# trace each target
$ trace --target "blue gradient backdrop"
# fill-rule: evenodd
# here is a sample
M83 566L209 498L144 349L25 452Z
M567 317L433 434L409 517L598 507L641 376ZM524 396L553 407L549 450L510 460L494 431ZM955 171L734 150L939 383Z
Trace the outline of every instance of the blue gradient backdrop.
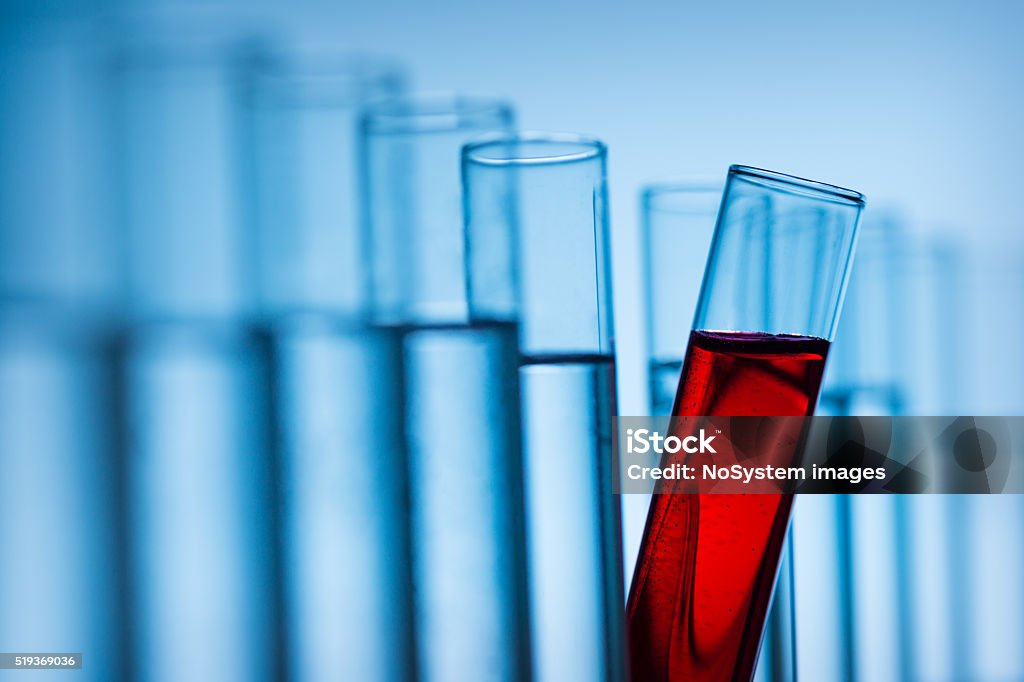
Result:
M54 297L66 302L101 300L116 290L114 240L103 202L111 190L102 173L106 151L91 133L109 102L82 77L80 56L110 37L115 16L186 13L215 16L227 26L259 32L297 44L327 43L394 56L408 65L416 89L465 91L501 95L514 101L522 128L584 132L598 136L609 145L620 414L647 411L645 347L638 230L638 190L644 183L684 175L723 176L730 162L761 166L857 189L868 196L869 207L898 207L912 232L954 239L963 272L956 304L945 311L947 326L958 338L959 357L945 358L959 377L951 411L977 414L1024 413L1024 304L1024 239L1020 161L1023 157L1024 2L994 2L690 2L527 1L499 3L466 0L346 2L149 3L6 0L0 6L0 179L0 294ZM962 616L975 624L971 674L988 679L1020 679L1024 665L1019 652L1024 596L1000 586L1021 584L1024 512L1018 499L965 502L975 588ZM624 500L627 579L642 529L646 500ZM58 47L42 56L21 49L38 41Z

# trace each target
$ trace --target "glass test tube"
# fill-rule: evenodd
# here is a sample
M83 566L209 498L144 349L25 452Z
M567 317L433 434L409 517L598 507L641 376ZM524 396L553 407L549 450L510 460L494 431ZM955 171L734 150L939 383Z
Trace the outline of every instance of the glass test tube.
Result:
M796 506L793 537L798 546L796 559L800 674L805 677L839 677L852 680L899 676L904 628L898 625L905 614L897 599L897 502L896 496L835 496L806 496ZM901 218L894 211L868 209L861 224L857 256L822 391L821 411L827 414L852 415L902 415L905 389L898 375L905 332L900 312L907 300L897 271L906 241ZM830 539L835 551L827 554L819 550Z
M116 403L108 329L89 320L6 309L0 304L0 530L11 544L0 559L0 639L10 651L80 653L84 658L83 669L74 671L90 680L126 679L122 642L124 631L122 528L119 520L121 493L112 411Z
M691 324L696 306L723 189L721 183L707 182L661 183L645 187L641 193L641 226L644 254L648 323L650 404L653 416L669 415L674 399Z
M133 671L141 679L273 679L280 661L276 580L278 553L274 536L275 489L271 456L268 350L262 339L229 324L151 324L133 331L120 350L125 404L123 415L127 437L128 518L132 576Z
M321 48L307 48L288 52L272 51L255 60L247 72L245 95L250 189L247 205L256 243L258 305L261 318L306 311L338 314L355 320L368 316L368 269L364 261L367 253L359 194L359 120L367 105L397 97L404 91L406 78L399 66L384 58Z
M959 552L960 571L946 587L952 592L960 585L971 585L971 589L959 591L955 639L960 641L968 676L980 679L1016 678L1024 676L1024 651L1015 644L1024 636L1024 560L1020 539L1024 533L1024 497L1017 495L959 496L959 506L950 510L950 518L965 520L951 544L969 549ZM1024 341L1024 318L1018 305L1024 292L1024 251L1019 244L994 243L982 245L972 265L975 270L971 302L977 302L975 325L965 325L952 313L954 302L945 301L939 311L946 321L945 333L955 338L957 327L970 329L970 343L949 349L967 355L968 351L981 361L968 365L981 385L971 411L951 399L951 414L1024 415L1024 384L1006 377L1022 377L1024 366L1019 353L1007 353L1006 348L1019 348ZM957 386L962 386L970 376L961 376ZM945 359L944 367L956 362ZM949 295L949 283L942 293ZM965 632L973 626L974 633Z
M59 313L111 314L119 303L120 278L117 237L111 221L108 95L105 67L110 57L106 34L94 27L84 26L75 29L48 27L6 35L0 50L6 69L0 88L0 145L5 151L0 162L3 193L0 202L0 296L5 303L47 305Z
M127 245L130 325L119 345L130 557L132 675L139 679L271 679L282 664L275 514L276 496L270 427L268 345L246 322L252 297L238 186L238 120L241 77L253 54L251 46L218 29L183 41L167 27L151 36L147 29L132 35L115 64L122 213Z
M463 151L463 177L465 186L470 313L475 321L518 320L519 327L529 550L532 642L535 656L533 678L539 680L620 680L625 678L620 508L617 496L612 495L611 419L616 409L609 259L605 145L596 140L577 136L527 133L468 144Z
M38 24L31 31L8 27L0 51L4 72L0 86L0 244L0 533L8 545L0 554L0 641L5 652L76 652L84 657L83 667L70 673L36 671L29 675L47 680L70 674L85 680L126 680L124 653L123 546L120 519L121 492L113 414L116 401L110 339L117 305L117 243L111 228L104 63L108 56L102 32L86 25L73 29Z
M856 192L759 169L733 165L729 173L673 412L677 416L810 415L814 410L830 340L833 336L849 269L863 197ZM695 495L663 486L654 497L628 605L633 680L670 680L682 676L697 680L748 679L753 674L790 514L792 495ZM683 592L676 589L679 584L692 586Z
M1019 577L1024 564L1024 552L1020 551L1022 504L1017 495L947 495L912 497L906 506L909 522L914 530L912 604L920 634L912 643L912 654L922 678L1014 679L1024 674L1024 655L1015 644L1024 632L1020 605L1024 600ZM904 276L917 304L908 312L914 336L914 362L906 368L909 414L1021 415L1024 402L1020 384L1006 379L1019 374L1021 363L1017 356L1003 349L1018 346L1024 327L1020 315L1006 313L1024 290L1021 266L1024 256L1018 245L994 242L971 248L946 236L923 240Z
M238 186L237 118L242 75L258 49L253 43L217 32L188 43L164 37L131 43L119 49L114 73L119 135L120 211L126 246L129 308L133 320L214 319L238 320L252 309L252 288Z
M274 409L279 460L282 570L288 675L303 680L354 679L383 682L410 679L413 666L404 449L401 440L401 352L397 333L368 324L367 269L359 197L358 148L359 118L366 105L398 95L404 88L402 71L384 59L320 49L267 54L247 71L245 85L247 204L256 244L258 317L271 342Z
M705 181L655 183L641 190L641 222L646 282L649 349L649 379L651 414L659 417L670 414L678 382L689 331L696 307L723 189L721 182ZM795 626L792 600L791 544L788 538L774 598L755 680L780 682L795 679Z
M460 96L416 96L373 105L363 118L361 139L368 234L370 244L372 315L378 324L397 327L401 331L404 380L404 425L408 449L417 662L417 676L425 682L529 679L529 643L527 631L519 399L515 326L507 322L472 322L468 314L459 157L461 146L473 136L513 126L512 109L502 101Z

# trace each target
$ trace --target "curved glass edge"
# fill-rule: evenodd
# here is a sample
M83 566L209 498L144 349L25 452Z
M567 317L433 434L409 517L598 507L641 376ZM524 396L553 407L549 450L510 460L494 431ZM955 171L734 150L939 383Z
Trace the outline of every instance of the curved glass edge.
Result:
M598 138L574 133L534 131L495 132L480 136L466 143L462 149L463 182L465 188L469 172L488 172L488 168L499 172L532 169L558 168L593 163L599 168L594 191L593 258L597 269L595 286L598 314L595 344L584 343L577 346L527 352L531 358L585 358L614 356L614 313L612 303L610 248L610 217L607 211L607 181L606 176L607 146ZM497 303L474 296L473 275L468 273L470 320L516 320L523 327L524 323L518 278L520 274L517 270L509 281L515 292L505 292L507 297ZM524 143L557 149L559 152L520 156L507 154L489 158L486 153ZM516 248L511 256L515 261L523 257L522 251ZM467 208L467 239L472 239L468 226L471 214ZM576 148L566 150L567 145Z
M641 187L639 195L641 210L695 215L709 212L717 212L724 192L724 183L705 178L691 180L666 181L648 184Z
M407 134L437 132L451 132L461 130L504 128L510 127L514 119L514 110L511 104L503 99L454 93L420 93L386 100L368 107L362 121L363 130L369 134Z
M519 133L490 135L469 142L463 148L462 154L464 162L486 166L518 166L566 164L596 159L604 159L607 155L607 146L598 138L572 133L564 133L533 131L524 131ZM547 149L546 153L524 155L504 153L497 153L501 150L507 150L511 147L534 146L540 149Z
M260 101L286 104L301 103L343 103L381 99L398 95L404 88L408 79L404 68L394 60L382 55L339 50L328 47L308 47L295 50L267 50L257 56L249 66L254 91Z
M734 164L729 167L728 176L730 180L736 178L774 190L852 206L864 207L865 203L865 196L857 191L817 181L760 168Z
M734 164L729 167L722 203L709 252L708 266L703 276L692 325L692 329L710 329L706 322L709 303L707 297L711 267L721 236L719 230L722 212L727 205L733 180L740 180L766 189L846 207L852 211L853 216L850 226L851 233L846 255L842 263L836 302L833 306L828 323L822 326L823 334L800 334L818 337L832 343L836 335L839 317L848 286L851 267L859 242L861 217L866 204L866 197L859 192L826 183L759 168ZM728 331L749 331L745 329L734 329L730 327Z
M221 66L243 60L249 60L272 51L277 43L273 35L262 22L229 18L224 9L197 9L170 12L166 9L151 7L129 9L115 17L106 32L110 64L120 69L156 70Z

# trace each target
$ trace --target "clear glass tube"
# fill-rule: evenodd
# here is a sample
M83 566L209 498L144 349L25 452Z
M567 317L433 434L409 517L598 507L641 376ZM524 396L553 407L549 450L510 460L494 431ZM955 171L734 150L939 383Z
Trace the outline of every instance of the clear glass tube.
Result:
M282 514L280 523L288 672L296 679L313 680L353 679L382 682L407 680L413 676L412 606L405 468L402 415L402 338L393 330L360 326L330 316L309 314L276 321L270 328L271 334Z
M37 27L37 31L17 31L6 35L0 50L6 73L0 88L0 146L5 150L0 165L0 300L4 304L48 305L57 314L108 313L120 302L119 246L111 214L106 64L109 57L102 30L80 27L72 31Z
M139 328L126 337L120 352L123 384L132 583L133 674L145 679L273 679L280 659L276 578L278 557L274 537L275 496L270 448L267 348L262 339L230 325L177 323Z
M248 210L256 238L258 306L263 316L307 310L357 317L366 316L368 269L364 263L367 254L359 198L358 145L360 116L369 104L395 97L404 91L404 75L397 66L385 59L320 49L291 53L274 52L255 62L246 74L245 86L247 137L245 170L249 171Z
M417 678L425 682L528 679L530 654L527 624L525 530L523 526L518 363L515 326L507 321L470 321L468 313L459 156L462 145L471 137L512 126L513 113L504 101L458 96L424 96L394 100L371 107L362 120L363 185L370 251L372 319L401 333L404 386L403 423L408 449L417 666Z
M396 331L368 326L368 272L358 188L358 120L367 105L401 93L404 79L393 63L377 58L320 50L295 54L275 53L253 64L245 82L250 221L258 242L258 315L270 338L281 500L280 523L287 668L290 677L306 680L354 679L385 682L410 679L413 666L405 463L402 418L401 340Z
M522 470L515 328L507 324L417 326L406 328L403 343L406 400L405 429L408 437L418 671L419 680L485 680L508 681L529 679L529 643L527 627L525 534L523 525Z
M81 652L87 659L83 669L74 672L89 680L124 679L125 637L121 489L113 415L116 398L109 330L83 325L81 321L0 308L0 531L11 545L0 557L0 638L9 650Z
M808 415L815 409L829 343L834 334L853 251L863 197L856 192L769 171L734 165L729 172L673 411L676 416ZM753 674L790 515L792 495L696 495L661 487L653 500L628 605L633 678L636 682L685 678L697 680L748 679Z
M902 535L902 500L894 496L863 496L839 495L827 500L802 500L795 513L794 536L802 549L798 554L800 618L801 673L809 678L835 676L853 680L886 677L915 678L907 652L909 632L906 619L910 614L904 599L911 589L900 584L906 570L905 539ZM824 413L847 415L902 415L907 387L898 377L907 333L903 314L908 299L900 269L907 267L907 238L899 214L882 209L866 211L858 243L857 266L853 270L823 390L821 408ZM824 557L819 550L823 537L834 538L835 557ZM835 577L827 587L819 580L802 580L812 573ZM835 527L824 532L815 529L821 518L832 518ZM822 656L821 651L838 651L838 656ZM835 560L835 571L824 566Z
M849 415L894 415L903 413L908 385L901 378L900 367L905 366L907 350L895 341L907 332L902 301L907 300L907 276L900 271L907 267L910 244L903 218L894 210L874 209L865 212L858 244L857 266L852 272L844 307L843 319L838 329L822 391L822 410Z
M695 330L750 331L771 334L798 334L830 341L834 336L853 253L857 225L864 198L857 192L767 171L734 165L730 169L694 322Z
M515 320L519 325L529 548L532 641L535 651L533 678L539 680L620 680L625 678L621 538L619 501L611 492L611 418L615 410L613 328L611 312L605 146L597 140L570 135L527 133L470 143L463 150L470 313L474 320Z
M866 681L884 676L906 679L1013 679L1021 674L1022 660L1010 642L1021 638L1019 571L1023 557L1012 540L1020 533L1020 502L1004 496L906 496L889 499L839 498L839 519L851 537L839 554L847 559L841 573L849 586L843 632L847 646L844 677ZM971 291L964 246L945 238L911 233L893 215L868 211L847 303L837 339L834 370L827 385L833 409L850 414L901 414L912 415L1017 412L1010 403L998 404L1017 386L997 379L1013 371L1001 350L1021 334L1012 327L1020 322L1000 313L1003 299L989 293L1021 290L1020 256L1004 246L982 255L987 286ZM973 404L967 395L972 376L962 372L980 357L997 357L996 376L983 377L977 384L986 388L987 405ZM822 608L822 596L835 593L835 586L823 586L802 599L801 612L815 613ZM821 545L822 535L801 529L810 515L800 508L796 521L797 534L808 547ZM813 644L825 635L812 627L800 636ZM972 341L993 344L983 348L965 346L965 330ZM807 566L804 575L821 574L821 562ZM813 555L801 553L804 562Z
M938 670L963 670L960 639L940 634L951 629L952 596L965 593L962 585L922 600L923 585L935 585L936 575L962 562L944 555L955 524L948 523L947 502L919 496L842 496L825 501L802 500L794 522L797 542L808 550L821 547L823 537L835 537L836 570L823 565L833 559L813 550L799 552L799 571L802 579L812 574L835 576L834 584L824 585L820 579L800 583L801 642L806 642L800 672L809 677L838 676L854 680L931 677ZM957 374L947 359L961 356L947 347L956 336L941 321L943 309L956 310L958 267L932 242L908 233L898 212L883 209L866 212L854 269L823 392L822 410L843 415L938 414L948 410L949 382ZM823 532L816 527L824 517L834 519L834 528ZM827 649L841 652L833 658L814 654ZM838 622L839 628L822 628L825 622Z
M217 29L192 41L162 37L149 43L147 33L137 36L117 53L114 72L120 212L125 248L129 311L134 319L239 318L251 310L253 283L239 191L238 113L243 72L261 50L253 43Z
M668 415L674 399L691 324L696 307L723 189L721 182L699 181L655 184L644 188L641 193L641 226L644 254L644 270L647 301L649 357L648 363L651 415Z
M778 571L778 576L754 676L754 682L794 682L798 679L797 638L795 602L794 557L792 533L786 539Z
M1024 570L1024 551L1019 540L1024 526L1024 497L1009 495L960 495L946 499L944 521L949 524L946 562L951 568L946 584L929 581L929 589L918 597L918 605L927 606L941 593L950 594L952 622L951 639L940 639L918 650L918 657L928 662L935 649L952 648L957 673L968 679L1013 679L1024 676L1024 651L1013 643L1024 637L1024 587L1020 578ZM1024 390L1019 382L1005 379L1021 375L1022 363L1019 353L1006 352L1008 348L1019 348L1024 341L1024 318L1017 307L1007 312L1009 302L1020 301L1024 288L1024 252L1019 244L989 241L969 253L961 244L948 245L938 255L939 276L921 284L925 293L930 283L935 291L929 301L941 300L940 306L931 308L937 316L944 336L954 340L939 357L946 372L962 357L973 359L965 365L971 369L951 386L959 390L952 395L943 394L942 406L932 407L953 415L967 413L964 394L973 378L976 396L969 399L970 414L1024 414ZM922 525L927 523L926 509L915 516ZM931 385L925 382L921 397L927 397ZM945 273L952 270L955 276L951 282ZM961 299L949 298L959 291ZM962 304L966 293L970 305Z
M113 410L116 403L110 321L118 302L117 243L109 213L106 58L103 32L87 26L46 26L33 21L32 30L13 28L8 17L0 52L4 75L0 82L0 276L0 532L9 544L0 554L0 638L4 651L81 652L87 656L85 667L72 673L82 680L114 680L126 677L124 642L126 638L121 480Z
M143 679L272 679L283 662L276 521L277 493L273 468L268 343L246 320L252 301L252 280L238 188L240 95L242 75L255 54L249 42L216 28L205 37L185 40L133 35L115 63L119 174L127 257L131 324L118 345L118 357L129 532L132 674Z
M362 122L365 204L368 215L370 254L372 262L371 291L374 315L377 321L420 324L464 322L468 319L462 216L462 191L459 175L459 151L466 141L489 132L512 129L515 120L512 108L501 100L455 95L423 95L384 102L369 109Z

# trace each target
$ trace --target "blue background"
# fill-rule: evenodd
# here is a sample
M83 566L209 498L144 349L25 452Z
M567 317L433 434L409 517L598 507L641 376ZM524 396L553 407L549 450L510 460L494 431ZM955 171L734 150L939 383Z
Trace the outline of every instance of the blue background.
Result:
M116 15L180 11L217 16L228 26L273 34L298 44L328 43L395 56L409 66L415 87L503 95L514 101L522 128L584 132L608 143L620 414L647 411L645 342L638 227L638 190L647 182L692 175L722 178L730 162L760 166L857 189L868 196L869 212L883 206L900 212L909 231L953 239L964 277L958 280L959 298L944 311L947 333L958 336L958 356L944 359L959 381L950 411L992 415L1024 412L1024 304L1024 220L1021 216L1022 98L1024 4L1017 2L706 2L394 2L264 2L195 4L23 2L4 2L1 31L6 56L0 64L2 98L0 256L4 294L30 281L69 300L102 299L119 287L110 262L113 238L103 222L94 220L109 189L94 165L105 150L83 133L104 105L76 75L73 51L46 62L55 80L40 79L7 49L46 34L86 49ZM999 565L1010 583L1020 576L1020 504L994 499L969 516L979 524L971 535L982 567ZM987 660L999 659L1000 638L1022 631L1018 596L989 588L998 582L983 580L975 618L987 624L977 636ZM644 500L625 500L626 571L642 530ZM1024 669L1010 658L999 671Z

